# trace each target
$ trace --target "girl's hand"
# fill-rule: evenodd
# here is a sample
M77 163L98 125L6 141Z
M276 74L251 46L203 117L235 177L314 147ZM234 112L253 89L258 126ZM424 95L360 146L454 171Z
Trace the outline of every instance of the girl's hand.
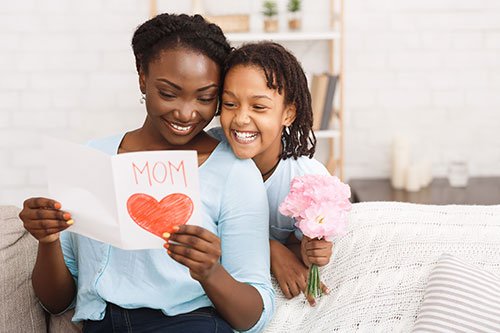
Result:
M271 258L271 271L278 283L284 295L288 300L298 295L306 289L308 273L307 267L298 259L296 255L285 246L278 241L274 240L270 240Z
M323 266L329 263L330 258L332 254L333 243L325 240L312 239L304 235L301 242L301 253L304 264L309 267L313 264L315 264L318 266Z
M221 250L220 239L211 232L201 227L192 225L183 225L174 228L172 234L165 233L164 238L168 241L164 246L171 258L189 268L191 277L200 282L207 280L216 269L220 266L219 261L221 254ZM180 244L174 244L168 240L176 242Z
M71 214L61 210L61 204L55 200L44 198L31 198L24 201L23 208L19 215L20 218L23 222L25 229L41 243L51 243L59 239L59 232L66 229L73 224L73 220L71 220Z
M308 269L299 259L296 255L285 246L278 241L272 240L270 241L271 251L271 270L273 275L277 280L283 293L288 300L302 293L306 294L308 273L309 273ZM311 306L315 306L316 302L313 297L306 295L306 299ZM328 294L329 290L323 282L321 282L321 288L324 294Z

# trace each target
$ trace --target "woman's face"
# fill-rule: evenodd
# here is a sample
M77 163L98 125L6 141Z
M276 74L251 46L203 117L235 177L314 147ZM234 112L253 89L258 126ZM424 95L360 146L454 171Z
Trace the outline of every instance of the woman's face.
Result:
M214 116L216 111L220 73L220 68L214 61L202 54L185 48L177 48L170 50L164 50L149 63L147 75L141 71L140 76L140 83L141 91L146 94L146 106L149 119L153 129L170 145L175 146L184 145L188 143L201 132Z
M275 159L281 153L281 138L283 127L291 124L295 116L295 107L284 105L284 97L275 90L268 88L263 70L258 67L250 65L237 65L229 70L225 78L222 98L221 123L225 134L236 156L240 158L258 158L265 155Z

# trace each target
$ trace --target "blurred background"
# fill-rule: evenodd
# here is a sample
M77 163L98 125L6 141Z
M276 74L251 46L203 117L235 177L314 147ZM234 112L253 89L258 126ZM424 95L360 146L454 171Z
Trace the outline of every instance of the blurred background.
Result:
M47 194L41 138L45 135L52 135L79 142L137 128L142 124L145 114L140 98L130 41L135 28L150 17L152 12L190 13L201 10L207 16L244 15L243 23L228 27L230 40L235 44L262 37L266 12L277 19L276 39L295 53L302 63L311 83L314 75L326 72L337 74L340 78L335 94L334 111L324 137L318 140L318 158L327 165L332 153L330 145L334 140L335 169L342 168L343 180L384 179L393 182L397 168L404 167L403 183L395 186L405 191L415 192L432 180L448 179L456 162L469 180L480 177L495 180L500 174L500 0L344 0L343 7L341 0L301 0L299 13L290 13L289 0L276 0L274 15L263 1L206 0L202 1L138 0L21 0L1 2L0 10L0 203L20 206L27 196ZM413 171L425 179L418 189L407 185ZM295 14L300 18L300 27L290 27L288 22ZM500 186L491 193L500 196Z

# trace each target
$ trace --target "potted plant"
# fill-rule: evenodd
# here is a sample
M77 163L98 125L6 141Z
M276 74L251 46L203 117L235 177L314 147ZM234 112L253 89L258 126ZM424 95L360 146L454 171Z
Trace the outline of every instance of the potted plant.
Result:
M289 0L287 8L288 8L288 26L290 30L299 30L301 27L301 0Z
M278 30L278 14L277 5L276 1L271 0L267 0L263 2L263 10L262 14L264 15L264 31L269 32L277 32Z

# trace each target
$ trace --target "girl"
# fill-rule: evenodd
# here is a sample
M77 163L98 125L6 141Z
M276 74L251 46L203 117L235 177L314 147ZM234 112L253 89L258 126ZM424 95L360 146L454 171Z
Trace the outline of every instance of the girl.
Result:
M247 44L232 52L227 61L224 70L225 75L220 118L223 132L219 129L214 129L210 132L219 139L226 137L235 155L241 158L252 158L261 173L267 192L270 216L270 226L271 268L285 296L290 299L306 289L307 267L314 263L321 266L328 264L332 251L332 243L324 240L313 240L302 236L300 232L294 225L293 219L279 214L278 207L288 193L292 178L306 174L329 174L325 167L312 157L315 151L316 139L312 130L312 114L311 99L305 75L300 64L292 54L279 44L268 42ZM313 306L314 299L308 299Z
M105 139L93 141L90 145L110 154L154 150L196 150L198 154L203 226L181 225L174 234L164 234L165 239L176 242L164 244L169 253L159 250L125 251L64 230L73 223L70 213L62 210L60 202L45 198L27 199L20 215L26 229L40 242L32 279L35 291L42 304L52 313L62 312L76 301L74 321L84 321L84 332L146 331L205 332L232 332L232 329L261 331L273 313L273 293L269 272L268 211L265 192L258 171L251 161L236 159L227 143L220 143L205 133L203 129L215 115L221 83L221 66L231 50L219 26L208 23L200 16L162 14L142 24L135 32L132 41L141 92L145 101L147 113L144 124L138 129Z

